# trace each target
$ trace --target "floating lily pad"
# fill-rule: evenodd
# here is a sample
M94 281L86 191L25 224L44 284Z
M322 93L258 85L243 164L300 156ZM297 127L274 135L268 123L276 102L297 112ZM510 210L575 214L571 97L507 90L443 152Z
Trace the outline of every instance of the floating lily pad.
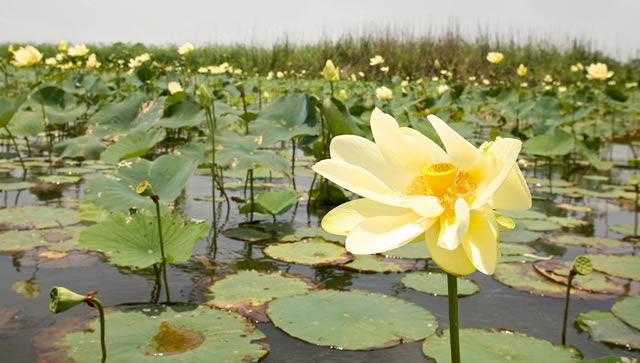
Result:
M460 329L459 333L461 361L481 363L504 362L539 362L543 361L556 362L575 362L581 358L580 352L570 347L555 345L548 341L528 336L522 333L499 329ZM423 353L438 362L450 362L450 334L447 328L440 336L432 335L426 339L422 347Z
M586 256L592 261L594 270L600 271L610 275L617 276L634 280L640 280L640 256L633 256L627 255L623 256L617 255L609 255L595 254Z
M81 226L75 226L61 229L31 230L12 230L0 234L0 251L11 252L30 250L37 247L44 246L53 251L68 251L74 249L83 249L78 243L78 239L80 232L85 228Z
M587 225L589 223L588 222L581 220L573 218L563 217L554 216L552 217L547 218L547 221L557 224L563 227L571 228L581 226Z
M518 211L504 210L497 210L497 212L503 215L513 219L518 219L539 220L546 219L547 215L537 211L531 210Z
M22 309L14 306L10 307L2 306L0 309L0 337L7 337L13 335L17 332L23 327L22 325L24 322L21 316Z
M525 180L530 184L545 186L549 186L549 183L550 185L549 179L546 179L529 177ZM570 182L562 179L552 179L551 183L552 187L568 187L574 185Z
M217 307L234 311L260 321L269 321L265 314L266 304L274 299L295 295L304 294L316 287L306 278L278 272L274 273L251 271L239 271L238 273L229 275L215 282L209 289L208 294L213 298L207 303Z
M406 274L400 281L406 286L413 289L438 296L448 296L447 275L443 273L437 273L420 271ZM458 278L457 280L458 296L465 296L472 295L480 291L479 286L473 281L463 278Z
M499 263L517 262L521 263L538 261L542 259L545 259L545 257L538 256L531 254L524 254L520 255L501 255L499 261Z
M405 245L395 249L384 252L384 255L392 257L400 258L421 259L425 259L430 258L430 256L425 243L423 242L418 242L414 243L409 243Z
M78 176L62 175L47 175L49 176L44 176L38 177L39 180L45 183L58 184L71 184L79 182L82 178Z
M541 238L542 234L538 232L529 231L524 229L520 226L516 226L514 229L507 231L500 232L500 240L504 242L523 243L529 243L537 240Z
M404 259L396 259L386 258L382 256L374 255L354 255L354 260L343 266L346 268L364 272L377 272L381 273L386 272L404 272L416 268L416 262Z
M223 233L226 237L238 240L249 242L253 242L269 240L272 238L272 234L252 228L242 227L224 230Z
M640 296L633 296L631 297L627 297L617 302L612 306L611 311L615 316L636 329L640 329Z
M5 229L23 229L34 228L39 229L63 226L79 223L78 211L69 209L48 207L40 206L25 206L17 208L8 208L0 210L0 230Z
M314 237L318 237L328 241L336 242L344 244L347 236L342 236L329 233L325 231L319 227L304 227L296 230L294 234L285 236L280 240L285 241L297 241L306 238Z
M415 304L395 297L364 291L355 290L349 291L321 290L304 295L292 296L275 300L270 303L267 312L274 325L292 336L313 344L349 350L364 350L385 348L422 339L434 333L438 325L437 320L430 312Z
M545 231L549 231L556 230L562 227L558 224L543 220L519 219L516 222L516 223L526 229L532 231L539 231L537 232Z
M528 253L531 254L537 251L533 248L522 244L508 243L500 243L500 250L502 255L520 255Z
M249 360L255 362L268 353L268 345L254 342L266 338L255 326L244 318L236 314L206 307L186 306L174 307L144 306L124 311L108 313L105 317L107 329L105 337L109 361L117 362L153 362L163 356L172 356L174 360L189 362L220 362ZM79 362L90 362L101 356L99 332L99 324L96 318L85 329L67 334L54 345L58 345L60 354Z
M587 237L578 235L564 234L560 234L548 237L548 242L555 244L573 246L581 246L587 248L599 248L597 249L614 248L629 247L629 244L622 241L612 239L597 237Z
M320 238L311 238L310 240L290 243L279 243L268 246L264 249L264 253L275 259L287 262L312 265L327 264L339 264L346 263L352 260L352 256L348 253L344 247L333 243L327 242Z
M630 292L640 292L640 287L637 283L632 287L630 286L631 282L625 279L611 277L596 271L586 275L576 275L573 280L571 287L589 292L605 294L624 295ZM535 269L544 275L548 278L560 284L567 285L569 273L573 265L573 261L555 259L551 260L534 262Z
M30 182L7 182L3 183L0 183L0 191L10 191L28 189L33 187L37 184Z
M630 236L640 236L640 226L637 227L637 231L633 231L635 227L634 224L614 224L616 225L611 225L610 224L609 229L620 234Z
M56 169L56 172L60 174L69 175L81 175L85 174L94 173L95 169L80 167L63 167L65 168L60 168Z
M194 199L192 200L199 201L212 201L214 198L211 196L196 196L192 198ZM215 201L217 202L221 202L225 201L225 198L223 197L215 197Z
M567 210L571 211L587 213L592 211L592 208L588 206L576 205L565 203L560 203L555 205L556 207Z
M156 216L148 216L141 213L137 213L130 217L118 212L114 212L103 222L86 228L80 235L80 245L86 248L102 252L110 257L110 262L114 264L143 268L162 261ZM193 249L196 243L208 234L210 227L208 223L185 223L178 215L172 214L162 217L162 231L166 260L171 263L188 261L193 253Z
M581 329L587 331L591 336L595 340L617 345L624 346L631 349L640 349L640 330L630 327L617 318L613 313L600 311L587 311L579 314L575 321Z

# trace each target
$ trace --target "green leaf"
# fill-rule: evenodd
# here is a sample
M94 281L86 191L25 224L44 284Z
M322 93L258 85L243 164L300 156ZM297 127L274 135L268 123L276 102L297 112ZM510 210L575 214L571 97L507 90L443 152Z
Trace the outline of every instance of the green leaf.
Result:
M104 163L116 164L122 160L138 157L143 155L159 142L163 140L165 136L165 131L161 129L154 130L137 130L119 138L117 142L109 147L107 150L102 153L100 158Z
M258 150L260 145L257 141L254 136L225 135L217 138L223 148L216 153L216 161L219 166L237 170L245 170L254 169L260 166L277 171L288 171L290 162L278 154L267 150Z
M384 255L399 258L422 259L430 258L430 256L424 241L420 241L422 242L409 243L401 247L388 251L384 252Z
M448 296L448 290L447 275L443 273L437 273L420 271L406 274L400 281L407 287L423 292L438 296ZM463 278L457 278L458 296L466 296L478 293L480 290L479 286L473 281Z
M31 228L40 229L71 225L79 222L78 212L76 210L61 208L56 208L41 206L22 206L24 207L0 209L0 229Z
M437 320L430 312L415 304L395 297L359 290L344 291L324 290L309 293L305 295L292 296L275 300L270 303L267 312L274 325L292 336L315 345L329 346L342 350L366 350L391 347L401 343L407 343L419 340L434 333L438 325Z
M592 339L608 343L627 347L633 349L640 349L640 331L628 326L614 316L611 312L595 311L587 311L579 314L575 321L581 329L586 331L591 335Z
M640 256L623 255L625 256L615 255L591 254L585 256L592 260L594 270L600 271L610 275L636 280L640 280Z
M587 248L596 248L600 249L609 248L617 248L630 247L630 244L622 241L599 237L587 237L579 235L561 234L548 237L548 242L555 244L571 246L579 246Z
M9 130L16 136L25 136L34 137L44 131L44 124L42 114L41 112L31 111L19 111L15 113L8 126Z
M534 155L547 156L565 155L572 151L574 144L574 136L559 128L555 128L549 133L535 136L532 138L527 140L523 145L523 151Z
M206 119L206 114L204 109L197 103L187 99L169 106L165 111L163 118L158 122L158 126L169 128L177 128L189 126L200 126Z
M263 214L278 215L286 213L292 206L296 204L300 196L298 192L294 190L285 190L283 191L262 191L254 198L255 206L255 212ZM251 201L241 208L240 213L249 213L251 209Z
M336 264L345 263L351 261L352 257L343 247L333 243L326 242L319 238L313 238L308 241L304 241L291 243L279 243L268 246L264 249L264 253L270 257L279 260L287 262L312 265L327 264Z
M142 111L141 107L147 98L146 94L136 93L128 96L124 101L114 103L110 103L106 105L91 117L88 121L92 135L100 138L114 135L121 132L129 133L135 124L134 121L138 116L140 111Z
M12 253L29 250L40 247L46 247L50 250L63 252L71 250L77 250L82 249L78 243L78 239L80 232L85 228L82 226L72 226L63 228L52 228L37 230L13 230L0 233L0 251L3 251Z
M411 260L392 258L387 258L377 255L354 255L354 260L344 265L345 268L363 272L374 272L378 273L397 272L404 272L416 268L416 262Z
M142 268L161 262L160 243L158 234L157 217L144 214L140 212L128 217L121 213L116 212L111 214L107 219L100 223L86 228L80 235L80 245L86 248L102 252L110 257L110 262L114 264ZM193 253L193 249L196 243L207 235L210 227L207 223L184 223L180 217L173 214L162 216L162 232L164 244L165 255L169 263L183 262L188 260Z
M640 329L640 296L630 296L632 297L627 297L617 302L612 306L611 310L613 314L620 319L631 326L637 329Z
M571 347L566 347L559 345L555 345L548 341L528 336L522 333L498 329L460 329L459 332L461 361L466 362L484 363L503 362L521 362L525 363L546 361L555 363L566 362L576 362L580 360L581 356L580 352ZM425 355L439 362L449 362L451 358L450 347L450 334L447 328L440 336L432 335L425 340L422 349Z
M8 125L14 115L20 107L25 99L25 94L21 94L16 98L0 97L0 128L5 127Z
M57 155L62 158L68 157L69 158L82 158L86 160L98 160L103 152L106 148L96 137L84 135L86 136L80 136L63 141L55 144L54 149Z
M250 242L264 241L272 238L271 234L252 228L242 227L224 230L223 233L226 237L233 239Z

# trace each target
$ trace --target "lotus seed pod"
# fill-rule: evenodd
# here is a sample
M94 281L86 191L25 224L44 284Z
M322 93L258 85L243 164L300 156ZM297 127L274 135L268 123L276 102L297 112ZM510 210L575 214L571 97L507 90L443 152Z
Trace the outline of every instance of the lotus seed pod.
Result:
M591 261L588 257L584 256L579 256L575 258L573 265L573 269L577 274L581 275L585 275L590 274L593 270L593 266Z
M53 287L50 291L50 302L49 307L50 311L54 313L58 313L66 311L84 302L85 296L76 293L63 287Z
M154 195L151 185L148 181L144 180L145 181L140 182L136 188L136 193L144 196L151 197Z

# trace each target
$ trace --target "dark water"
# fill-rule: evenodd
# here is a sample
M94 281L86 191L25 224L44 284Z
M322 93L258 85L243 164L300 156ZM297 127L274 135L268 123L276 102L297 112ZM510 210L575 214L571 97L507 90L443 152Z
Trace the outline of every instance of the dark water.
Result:
M0 308L19 307L18 321L22 324L18 331L0 333L0 362L30 362L36 360L37 354L31 343L34 335L57 320L69 318L72 314L88 316L87 309L75 309L65 314L55 315L48 311L48 291L52 285L61 285L79 292L99 290L99 296L105 305L149 301L154 283L152 275L147 272L142 274L116 268L101 260L86 267L51 268L47 269L18 265L19 256L0 255ZM374 274L349 271L336 267L312 267L273 260L263 254L262 249L266 244L255 243L251 244L229 239L219 234L215 259L222 269L217 271L204 269L199 263L186 263L170 266L169 279L173 299L196 304L206 300L203 294L207 279L237 269L278 270L306 275L330 288L351 289L363 289L403 298L423 306L434 314L440 324L438 334L447 327L447 297L433 296L404 287L400 281L402 273ZM510 288L477 271L469 277L481 286L481 293L460 299L460 324L462 328L507 328L559 344L564 300L538 296ZM257 328L266 334L270 350L263 362L314 362L318 361L347 362L416 362L427 361L421 351L422 341L374 351L341 351L312 345L293 338L270 324L260 323ZM590 310L609 310L616 299L593 301L573 299L571 303L567 343L576 347L589 359L614 354L640 357L640 352L633 352L591 340L587 333L581 332L571 324L578 314ZM593 198L584 203L593 207L593 235L614 238L623 237L607 230L608 224L633 222L633 214L610 201ZM192 200L196 196L210 194L210 177L197 175L191 178L178 206L190 217L211 220L211 203ZM81 187L70 186L59 199L41 201L28 191L23 191L18 198L18 205L69 205L69 200L82 195ZM319 225L319 216L306 214L306 203L301 202L296 210L277 218L281 222L290 222L296 227ZM36 277L41 291L40 296L29 300L11 290L12 283L17 280L25 280ZM224 228L234 227L248 219L237 212L238 208L232 202L232 210ZM616 168L611 170L612 182L622 184L633 170ZM199 242L194 255L212 254L209 237ZM0 196L0 205L14 206L17 192L8 192ZM562 259L570 259L579 254L595 251L569 247ZM627 147L620 146L613 149L614 159L627 159ZM550 215L550 202L534 200L535 208ZM304 190L308 189L310 178L298 178L298 187ZM556 197L555 202L573 202L570 198ZM532 170L524 170L526 176L532 176ZM537 170L539 177L545 177L542 170ZM270 222L272 217L263 217L263 221Z

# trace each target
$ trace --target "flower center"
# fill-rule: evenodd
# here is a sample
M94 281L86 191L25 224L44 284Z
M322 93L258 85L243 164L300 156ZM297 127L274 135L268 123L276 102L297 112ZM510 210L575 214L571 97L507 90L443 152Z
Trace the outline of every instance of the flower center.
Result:
M454 208L457 198L463 198L469 205L473 200L477 185L469 173L464 171L459 171L455 165L450 163L437 163L422 168L422 175L416 177L406 191L407 195L421 195L438 197L440 204L445 210L442 217L450 218L455 216Z

